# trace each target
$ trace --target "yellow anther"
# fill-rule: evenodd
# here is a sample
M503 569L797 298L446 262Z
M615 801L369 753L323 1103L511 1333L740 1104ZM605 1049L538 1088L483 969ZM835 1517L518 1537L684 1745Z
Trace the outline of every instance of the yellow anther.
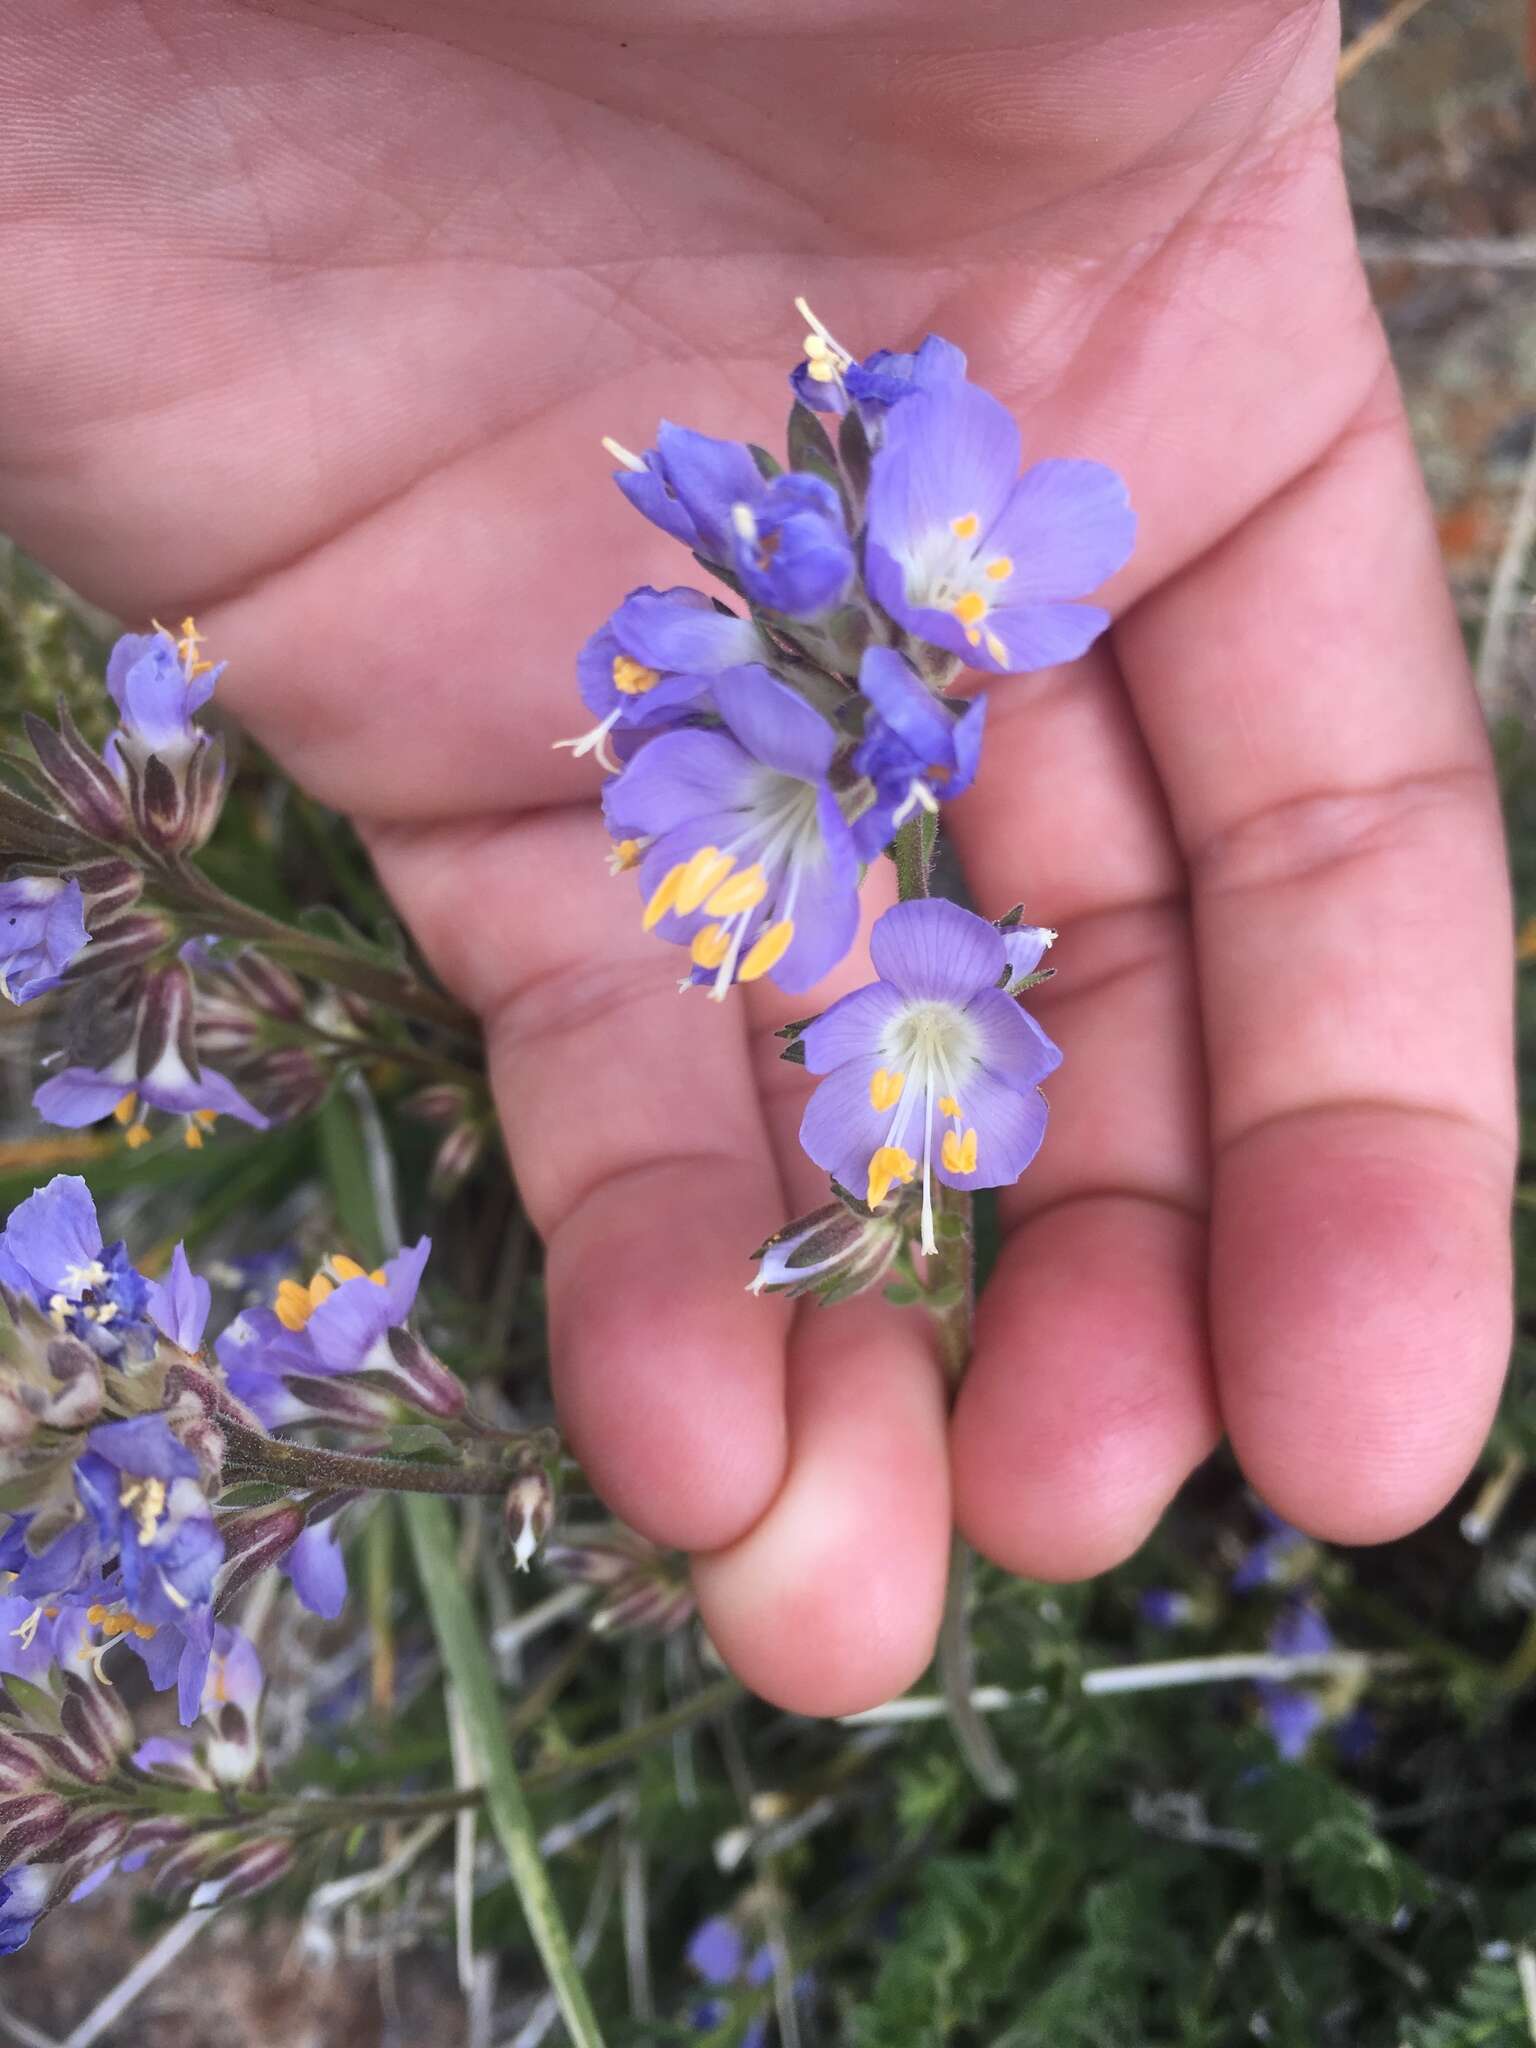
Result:
M871 1159L868 1172L867 1206L872 1209L877 1208L886 1198L895 1182L910 1183L916 1168L916 1160L899 1146L882 1146L876 1150Z
M702 928L693 938L690 949L691 957L696 965L705 969L714 969L721 965L730 949L732 935L720 924L711 924Z
M655 687L661 680L660 672L621 653L613 658L611 673L614 686L621 694L630 696L643 695Z
M814 355L807 362L807 374L810 380L822 383L830 383L836 380L837 372L835 364L824 355Z
M899 1072L882 1068L876 1070L870 1081L869 1092L872 1107L878 1111L890 1108L900 1099L905 1083L905 1076Z
M191 1112L192 1120L205 1129L211 1129L217 1121L217 1112L209 1108L200 1108Z
M609 871L616 875L634 868L638 863L644 850L644 844L640 839L628 838L615 843L608 857Z
M680 864L670 869L650 898L646 905L642 921L643 929L649 931L675 906L680 884L686 871L686 864Z
M697 850L686 865L678 884L674 907L680 915L690 915L727 879L735 865L734 857L712 846L706 846Z
M793 920L786 918L768 926L747 952L737 970L738 980L750 982L768 973L780 960L793 940L795 929Z
M113 1111L114 1118L120 1125L127 1126L133 1122L137 1108L137 1098L135 1093L131 1091L120 1098Z
M825 337L813 332L805 336L802 345L803 355L812 360L827 358L831 352Z
M307 1298L311 1313L335 1292L335 1282L322 1272L318 1272L312 1277L307 1290Z
M755 864L731 875L710 895L704 907L712 917L729 917L754 908L767 894L767 879L761 867Z
M368 1275L369 1280L374 1284L382 1287L388 1284L388 1276L386 1271L382 1268L372 1270Z
M204 1133L201 1127L189 1119L184 1130L184 1143L189 1149L198 1150L202 1149L205 1142Z
M108 1609L100 1603L92 1603L87 1610L86 1621L92 1626L101 1626L108 1618Z
M148 1126L142 1122L131 1124L125 1134L125 1141L129 1148L136 1150L150 1142L152 1134Z
M141 1640L152 1640L157 1632L156 1625L151 1625L135 1619L131 1621L131 1630L135 1637Z
M995 582L1001 582L1012 576L1015 566L1012 558L1006 555L1000 555L985 563L984 573L987 578Z
M964 593L950 606L952 614L966 627L973 627L986 615L988 608L987 600L981 592L972 590Z
M274 1312L284 1328L296 1332L304 1328L312 1311L308 1290L303 1284L287 1278L279 1284L274 1301Z
M342 1281L367 1277L367 1270L358 1262L343 1254L331 1253L327 1262L332 1274L337 1281Z
M965 540L974 538L979 531L979 516L974 511L951 520L952 531L959 538Z
M165 1511L167 1496L166 1482L158 1477L129 1475L122 1480L119 1491L119 1504L131 1512L138 1531L138 1542L142 1548L152 1542Z
M941 1152L942 1163L948 1172L958 1175L968 1175L976 1170L978 1147L978 1134L973 1128L966 1131L963 1140L954 1129L945 1131Z
M947 1117L959 1118L963 1115L959 1105L954 1096L946 1095L940 1098L938 1105L940 1112Z

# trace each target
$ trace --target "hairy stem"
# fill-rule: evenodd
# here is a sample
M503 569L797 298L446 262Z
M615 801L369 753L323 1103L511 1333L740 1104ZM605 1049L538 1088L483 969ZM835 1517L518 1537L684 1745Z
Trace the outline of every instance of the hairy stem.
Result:
M952 1539L950 1571L937 1654L937 1667L951 1728L964 1760L981 1791L997 1802L1011 1802L1017 1790L1017 1778L1002 1756L986 1721L973 1700L974 1655L968 1622L972 1577L972 1552L958 1532Z
M267 1437L227 1418L220 1418L227 1451L225 1483L260 1481L311 1490L389 1492L426 1495L494 1496L505 1494L513 1476L510 1469L499 1464L430 1464L343 1452Z

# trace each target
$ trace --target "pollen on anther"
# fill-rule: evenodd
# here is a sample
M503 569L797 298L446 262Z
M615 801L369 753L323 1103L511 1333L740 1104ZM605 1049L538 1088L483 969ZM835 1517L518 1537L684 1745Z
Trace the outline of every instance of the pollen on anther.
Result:
M714 969L721 965L729 950L731 941L729 932L720 924L709 924L695 934L690 946L690 953L695 965L705 969Z
M131 1091L121 1097L114 1108L113 1115L116 1122L125 1126L133 1122L137 1108L137 1098L135 1093Z
M947 1117L959 1118L963 1115L958 1102L952 1095L944 1095L939 1100L938 1107L941 1113Z
M980 522L978 514L971 512L955 518L951 521L951 530L959 539L968 540L974 538L979 531Z
M615 689L625 696L645 695L661 681L660 672L621 653L614 657L611 667L611 678Z
M125 1141L130 1149L137 1150L151 1141L152 1132L144 1122L137 1122L129 1126L125 1133Z
M995 582L1001 582L1012 576L1015 564L1010 556L1002 555L993 558L985 564L984 573L987 578Z
M679 915L691 915L730 875L735 865L734 857L712 846L707 846L697 850L683 868L678 883L674 905Z
M756 907L767 893L767 879L761 866L755 863L732 874L709 895L704 907L713 918L733 916Z
M888 1070L882 1067L876 1070L870 1080L869 1093L872 1107L878 1112L894 1106L901 1096L905 1082L905 1076L898 1071Z
M895 1182L910 1183L916 1170L916 1160L902 1148L897 1146L884 1146L877 1148L870 1161L865 1204L872 1209L878 1208L886 1198Z
M795 927L793 920L785 918L767 927L742 959L737 971L738 979L744 982L750 982L768 973L783 957L794 937Z
M678 864L669 870L646 904L642 920L642 929L649 931L674 907L679 887L686 870L686 864Z
M987 614L988 607L987 600L981 592L972 590L964 593L951 604L951 612L964 626L972 627Z
M963 1138L953 1129L946 1131L941 1150L942 1163L948 1172L958 1175L968 1175L976 1170L978 1151L978 1134L974 1128L966 1131Z

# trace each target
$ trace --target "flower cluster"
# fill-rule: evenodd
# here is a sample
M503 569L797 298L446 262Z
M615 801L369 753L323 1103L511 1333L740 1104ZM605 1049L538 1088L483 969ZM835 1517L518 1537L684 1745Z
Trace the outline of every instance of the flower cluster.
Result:
M1072 661L1106 627L1109 614L1083 600L1128 559L1135 523L1121 479L1097 461L1045 459L1021 470L1021 434L1004 406L968 379L964 354L935 335L910 354L880 350L860 362L800 305L811 326L793 384L786 469L764 450L664 422L643 455L609 442L620 490L641 514L685 545L742 603L739 611L692 588L634 590L581 650L580 694L597 723L570 746L610 771L601 797L616 871L637 873L644 926L689 954L683 987L706 986L714 998L765 977L791 993L814 987L854 945L863 868L903 832L916 833L925 876L938 809L970 788L981 760L987 699L947 696L964 666L995 674ZM840 1297L871 1284L900 1259L913 1222L927 1255L938 1248L934 1182L963 1191L1012 1182L1037 1150L1046 1117L1038 1086L1060 1056L1017 1003L1053 933L992 925L951 903L905 902L878 922L872 950L880 979L800 1031L789 1053L822 1077L801 1132L806 1151L832 1175L837 1202L769 1240L754 1287Z

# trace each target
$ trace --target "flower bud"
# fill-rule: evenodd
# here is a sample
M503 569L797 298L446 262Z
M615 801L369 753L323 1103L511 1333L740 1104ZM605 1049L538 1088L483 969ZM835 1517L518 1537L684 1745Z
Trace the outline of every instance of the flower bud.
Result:
M589 1617L592 1630L606 1635L640 1631L668 1635L691 1618L695 1604L692 1589L677 1562L628 1529L616 1528L609 1538L575 1544L547 1546L543 1561L556 1573L606 1589Z
M761 1265L748 1290L754 1293L784 1292L793 1298L813 1293L825 1304L845 1300L879 1283L890 1266L907 1232L900 1211L869 1215L838 1201L824 1206L777 1231L752 1255Z
M121 790L102 758L86 744L63 701L59 702L57 731L36 713L25 713L24 725L47 788L67 817L96 839L117 843L129 837L129 818Z
M46 1790L0 1802L0 1871L24 1859L33 1858L60 1840L70 1820L71 1809L67 1800L56 1791Z
M139 966L161 952L171 940L174 932L167 920L152 910L132 909L91 923L91 942L72 967L71 980L75 982L107 972L117 972Z
M387 1344L395 1369L382 1375L399 1382L403 1400L432 1416L451 1418L461 1414L467 1402L467 1394L462 1382L411 1333L402 1327L388 1331Z
M304 1529L306 1519L303 1507L286 1499L267 1506L241 1510L217 1518L218 1531L225 1547L225 1559L216 1584L221 1604L285 1555Z
M486 1140L486 1128L477 1121L466 1121L451 1129L441 1143L431 1168L429 1186L433 1198L441 1200L456 1191L471 1175L484 1153Z
M103 1779L110 1775L133 1744L134 1725L116 1689L100 1680L84 1678L67 1670L63 1675L64 1695L61 1708L61 1730L76 1751Z
M222 739L198 730L189 751L178 750L173 761L153 752L140 761L120 750L130 808L144 844L159 852L191 852L200 848L211 834L222 809L224 794L224 747Z
M509 1488L504 1505L504 1524L516 1569L524 1571L552 1528L555 1512L555 1491L550 1475L544 1467L535 1465L517 1476Z
M94 938L104 922L131 908L142 894L145 879L142 869L132 861L117 856L79 863L71 872L81 889L88 921ZM167 924L164 928L169 937L170 928Z
M460 1085L449 1083L431 1083L412 1094L402 1106L406 1114L424 1123L449 1127L462 1118L468 1103L468 1091Z
M244 1837L230 1830L197 1836L165 1860L155 1875L152 1890L164 1898L192 1888L191 1907L207 1906L235 1897L248 1896L280 1880L292 1866L296 1850L288 1836Z

